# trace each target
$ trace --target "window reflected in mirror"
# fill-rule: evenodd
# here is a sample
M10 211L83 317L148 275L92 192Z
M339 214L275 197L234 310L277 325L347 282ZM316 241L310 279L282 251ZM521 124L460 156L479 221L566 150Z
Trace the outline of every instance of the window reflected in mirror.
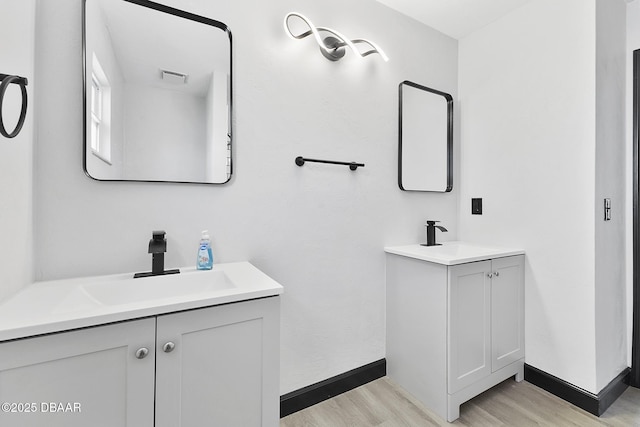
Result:
M91 88L91 101L90 99L91 110L90 114L91 118L90 137L92 154L108 164L111 164L111 144L109 128L111 113L111 92L108 78L102 68L98 59L94 53L92 61Z

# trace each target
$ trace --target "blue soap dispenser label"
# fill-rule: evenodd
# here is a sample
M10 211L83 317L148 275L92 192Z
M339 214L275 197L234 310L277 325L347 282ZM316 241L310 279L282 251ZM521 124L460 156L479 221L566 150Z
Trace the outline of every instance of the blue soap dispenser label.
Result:
M212 250L210 244L210 238L207 230L203 230L200 242L197 257L197 262L196 267L200 270L208 270L212 269L213 265L213 257Z

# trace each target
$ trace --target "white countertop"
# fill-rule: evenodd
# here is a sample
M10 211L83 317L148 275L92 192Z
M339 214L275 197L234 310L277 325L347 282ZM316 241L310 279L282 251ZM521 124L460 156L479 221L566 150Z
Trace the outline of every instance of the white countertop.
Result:
M283 287L248 262L216 264L210 271L199 271L192 267L180 268L181 274L132 279L133 273L127 274L69 279L33 283L0 305L0 341L56 332L180 311L278 295L283 292ZM151 296L155 284L160 289L168 289L172 292ZM183 284L190 289L187 293L176 292Z
M394 254L445 265L454 265L495 258L524 254L524 250L511 248L502 248L462 242L443 242L442 245L428 247L416 244L402 246L384 247L386 253Z

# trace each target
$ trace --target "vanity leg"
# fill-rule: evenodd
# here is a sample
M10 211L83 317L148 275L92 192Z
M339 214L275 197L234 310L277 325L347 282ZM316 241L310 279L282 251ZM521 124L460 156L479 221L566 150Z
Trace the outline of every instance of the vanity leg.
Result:
M447 404L447 420L448 422L452 422L459 418L460 414L460 405L451 401L454 400L449 397L449 400Z
M515 376L515 381L518 382L522 382L524 379L524 365L523 365L519 367L518 371Z

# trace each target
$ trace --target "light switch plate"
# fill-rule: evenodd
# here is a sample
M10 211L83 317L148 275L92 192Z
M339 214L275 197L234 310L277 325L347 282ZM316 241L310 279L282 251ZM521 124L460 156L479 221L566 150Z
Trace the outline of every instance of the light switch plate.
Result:
M482 198L473 198L471 199L472 205L472 212L470 212L474 215L481 215L482 213Z
M610 221L611 219L611 199L609 198L605 198L604 201L604 221Z

